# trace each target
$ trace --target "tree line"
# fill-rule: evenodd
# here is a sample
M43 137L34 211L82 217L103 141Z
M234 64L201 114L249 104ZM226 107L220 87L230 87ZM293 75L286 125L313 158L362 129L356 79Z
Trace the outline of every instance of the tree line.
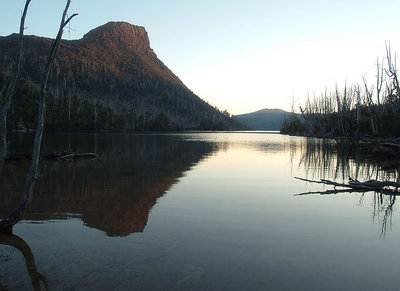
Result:
M400 86L397 67L396 54L392 54L390 43L386 45L386 56L381 60L377 59L376 70L376 78L373 84L368 83L365 75L363 75L361 84L346 85L342 88L337 87L331 91L326 90L318 96L308 97L304 105L300 105L298 109L299 113L295 113L296 109L292 105L292 112L284 122L280 133L288 134L309 136L328 137L349 137L353 138L374 137L400 137Z

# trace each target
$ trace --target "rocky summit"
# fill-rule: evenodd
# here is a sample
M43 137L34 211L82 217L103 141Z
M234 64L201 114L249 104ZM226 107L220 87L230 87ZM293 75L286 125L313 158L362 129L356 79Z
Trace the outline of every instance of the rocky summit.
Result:
M92 43L96 43L105 47L122 50L126 49L130 49L140 51L149 54L153 54L155 55L153 51L150 46L150 41L146 30L144 27L132 25L128 23L124 22L110 22L92 30L83 36L82 41Z

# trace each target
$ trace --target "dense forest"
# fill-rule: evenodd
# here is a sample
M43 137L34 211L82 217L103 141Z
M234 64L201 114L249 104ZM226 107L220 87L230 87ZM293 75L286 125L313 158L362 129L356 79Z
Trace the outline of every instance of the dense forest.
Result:
M157 57L151 48L146 29L123 22L110 22L89 32L80 40L62 41L54 68L51 73L47 98L46 129L51 131L110 130L160 131L190 129L219 130L234 128L234 122L228 112L223 112L201 99L188 89ZM35 128L36 103L39 95L40 77L52 40L34 36L24 36L24 56L21 68L21 76L17 83L8 122L9 128L20 129L31 129ZM18 35L14 34L6 37L0 37L0 86L4 83L11 70L17 51Z
M370 85L364 75L362 84L356 84L342 88L336 87L331 93L327 90L318 96L309 97L304 105L299 107L298 114L295 113L295 108L292 109L292 114L287 117L282 127L281 132L287 134L326 137L349 137L353 138L374 137L400 137L400 86L396 64L396 58L391 51L390 45L387 45L385 58L381 61L378 60L376 66L376 81Z

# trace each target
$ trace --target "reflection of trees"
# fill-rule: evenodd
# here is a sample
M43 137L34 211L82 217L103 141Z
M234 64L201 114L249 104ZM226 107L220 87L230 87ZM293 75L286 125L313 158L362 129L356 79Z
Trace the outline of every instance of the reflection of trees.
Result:
M396 199L396 195L390 195L388 196L381 193L376 193L375 191L374 196L373 219L373 220L378 219L381 225L381 236L385 236L388 229L391 229L392 225L393 207L395 203Z
M299 161L298 167L305 169L307 178L318 179L347 180L350 178L366 181L372 179L383 181L394 181L398 182L400 178L400 163L396 160L391 160L383 158L378 159L369 154L370 145L319 139L313 138L292 141L289 146L290 154L293 157L297 156ZM372 217L374 222L378 221L381 226L381 236L385 236L388 229L391 229L392 223L393 210L396 200L397 192L395 195L392 190L382 189L378 192L373 190L339 189L335 189L331 190L308 192L295 195L310 195L314 194L325 195L333 195L341 193L350 193L354 192L361 193L360 200L360 205L362 205L367 192L373 192L373 210ZM292 161L297 160L293 158Z
M384 190L380 191L382 192L373 192L373 212L372 216L375 223L376 219L381 226L381 232L380 236L385 236L388 229L391 229L392 223L393 209L396 199L398 195L388 194L392 191ZM362 205L365 198L366 191L364 191L353 189L343 189L339 190L335 189L333 190L307 192L294 195L296 196L311 195L315 194L324 195L333 195L343 193L361 193L359 201L359 205Z
M71 163L51 162L47 163L44 177L38 182L37 193L25 218L35 220L68 217L79 215L86 225L105 231L110 236L123 236L135 232L142 232L147 224L149 212L159 198L174 184L194 165L218 149L215 144L199 141L185 141L166 135L79 135L59 137L49 137L46 142L46 152L64 148L68 145L79 151L91 151L96 148L101 157L98 161L83 160ZM0 180L0 192L7 194L0 197L0 216L18 200L13 193L18 186L18 177L24 174L22 162L11 162L7 165L9 174Z
M0 234L0 244L5 245L11 246L19 250L24 257L28 273L30 277L32 285L35 290L41 290L40 282L43 281L44 286L47 291L48 287L45 279L37 270L34 257L32 252L29 246L23 239L16 235L12 234ZM0 285L1 290L6 289Z
M345 141L339 141L311 138L306 139L299 139L292 141L289 146L290 154L299 157L299 162L298 166L305 169L307 177L313 179L321 179L346 180L350 177L361 180L377 179L378 180L396 180L399 176L399 163L391 160L377 159L370 155L370 150L371 146L367 144L357 143L353 143Z

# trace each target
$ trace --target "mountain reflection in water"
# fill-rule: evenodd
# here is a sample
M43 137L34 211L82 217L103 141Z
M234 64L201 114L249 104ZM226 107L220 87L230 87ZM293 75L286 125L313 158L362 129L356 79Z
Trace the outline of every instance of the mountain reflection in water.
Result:
M331 179L337 181L347 181L349 177L361 180L375 179L396 181L399 177L399 163L385 160L377 160L369 155L370 145L311 138L294 138L285 143L271 141L251 143L244 139L219 141L215 139L207 141L202 135L198 140L195 135L178 138L173 135L66 135L47 135L44 147L46 153L67 148L85 152L97 152L101 157L97 160L81 160L74 162L49 161L45 163L45 175L38 182L32 204L24 220L35 220L65 219L79 216L87 226L100 229L110 236L125 236L135 232L143 232L147 223L150 211L160 197L164 195L191 167L217 151L235 147L246 148L262 152L275 153L289 152L293 167L303 168L308 179ZM5 194L0 196L0 216L5 216L18 204L23 186L22 182L29 164L26 160L7 163L6 168L0 179L0 192ZM390 224L395 198L378 193L374 193L373 219L381 222L383 235ZM29 148L28 138L14 135L15 148ZM366 196L360 195L360 205ZM329 191L316 193L329 194Z
M217 145L209 143L196 141L181 143L170 136L164 135L138 135L132 136L114 135L102 136L93 135L90 142L84 143L83 147L90 151L94 151L100 154L100 160L81 160L74 162L65 162L51 161L45 163L45 175L39 181L36 188L34 198L28 212L24 218L28 220L43 220L56 219L80 216L86 225L102 230L111 236L125 236L135 232L143 232L147 223L150 210L156 203L157 199L165 194L168 189L194 165L215 151ZM0 192L5 194L0 196L0 217L4 216L12 210L19 201L22 190L22 182L26 172L27 162L9 162L0 181ZM57 151L60 143L64 149L67 141L70 146L77 146L80 139L75 136L71 144L70 136L51 136L46 139L46 147ZM66 139L63 144L59 137Z
M7 244L0 246L0 285L11 290L29 290L31 286L48 284L49 289L84 290L397 290L399 253L394 252L400 238L400 218L396 210L397 196L346 191L336 195L319 195L330 188L293 179L299 177L315 180L323 178L340 182L352 177L361 181L373 178L396 180L399 173L397 161L378 160L369 154L369 145L255 132L200 133L192 132L165 135L93 134L47 135L43 149L45 153L69 148L79 152L97 152L101 157L96 160L56 161L46 162L45 175L38 181L33 202L26 217L14 227L14 233L26 241L35 257L36 275L32 281L26 269L27 263L19 251ZM0 180L0 216L10 211L19 201L28 161L9 162ZM11 151L18 152L28 147L25 136L12 137ZM318 195L294 196L306 192L318 192ZM128 235L137 230L144 233Z

